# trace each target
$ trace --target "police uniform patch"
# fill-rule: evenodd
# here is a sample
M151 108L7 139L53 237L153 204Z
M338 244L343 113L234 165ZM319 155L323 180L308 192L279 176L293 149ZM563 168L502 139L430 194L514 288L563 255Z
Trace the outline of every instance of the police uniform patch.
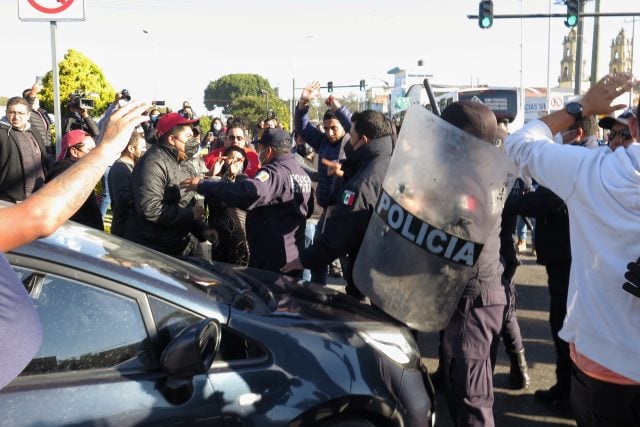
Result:
M266 182L269 178L269 174L265 171L260 171L254 178L262 182Z
M342 203L347 206L351 207L354 205L356 198L356 193L352 191L348 190L345 190L342 195Z

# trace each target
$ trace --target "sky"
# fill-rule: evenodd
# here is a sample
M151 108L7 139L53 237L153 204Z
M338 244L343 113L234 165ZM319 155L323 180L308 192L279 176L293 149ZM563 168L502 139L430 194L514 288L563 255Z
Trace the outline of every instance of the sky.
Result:
M281 98L290 98L295 78L296 98L304 86L315 79L324 84L330 80L336 85L357 85L362 78L371 86L394 82L388 70L414 66L420 58L433 77L432 83L459 85L477 83L498 86L546 86L549 57L551 87L556 86L562 52L562 40L568 31L561 18L548 19L495 19L492 29L482 30L467 14L477 14L479 0L270 0L84 0L86 19L81 22L58 22L55 34L59 61L68 49L78 50L98 65L116 90L127 88L135 99L165 101L176 110L187 99L199 114L204 113L203 92L209 82L229 73L255 73L267 78L273 87L280 87ZM0 96L14 96L32 84L36 76L51 70L51 31L49 22L26 22L18 20L18 0L0 0L0 32L2 39L3 68L0 79ZM494 14L565 13L566 7L555 0L494 0ZM600 20L600 42L599 77L607 73L611 41L622 28L632 35L632 17L607 18ZM601 0L601 12L640 12L638 0ZM590 66L593 18L585 18L585 73L590 75ZM640 44L636 36L635 74L640 76ZM36 0L44 6L53 7L59 4L56 0ZM592 13L595 1L588 1L585 10ZM639 17L634 31L640 36ZM549 51L547 34L552 37ZM337 89L335 93L339 95L346 89Z

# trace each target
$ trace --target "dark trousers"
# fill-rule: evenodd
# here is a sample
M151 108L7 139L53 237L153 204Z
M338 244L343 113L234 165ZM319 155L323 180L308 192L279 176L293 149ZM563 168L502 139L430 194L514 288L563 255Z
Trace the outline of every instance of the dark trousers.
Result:
M501 304L483 306L480 297L473 299L462 297L452 318L442 334L441 342L442 346L443 382L447 403L454 425L459 426L494 426L493 411L493 377L492 363L499 340L499 336L502 326L505 306Z
M571 404L579 427L640 427L640 385L620 385L597 380L587 375L574 366L571 384Z
M566 315L566 309L568 294L569 278L571 261L558 261L545 265L548 277L548 287L550 298L549 320L551 332L553 339L556 352L556 376L558 385L566 389L570 387L571 382L572 364L570 357L568 343L561 339L558 334L563 325L563 322Z
M505 307L504 322L501 334L504 346L507 354L518 352L524 349L523 345L521 332L516 314L516 288L515 281L512 276L509 283L509 286L505 286L505 289L507 301L507 306ZM493 366L495 366L495 357L492 361ZM502 280L507 280L505 276Z

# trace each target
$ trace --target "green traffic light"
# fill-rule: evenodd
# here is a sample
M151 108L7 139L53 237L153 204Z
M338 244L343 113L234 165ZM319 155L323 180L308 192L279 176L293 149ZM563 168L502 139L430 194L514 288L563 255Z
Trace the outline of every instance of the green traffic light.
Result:
M575 27L578 23L578 16L574 15L569 15L566 20L565 23L567 27Z
M484 18L483 16L480 23L482 28L490 28L492 24L492 19L489 17L485 16Z

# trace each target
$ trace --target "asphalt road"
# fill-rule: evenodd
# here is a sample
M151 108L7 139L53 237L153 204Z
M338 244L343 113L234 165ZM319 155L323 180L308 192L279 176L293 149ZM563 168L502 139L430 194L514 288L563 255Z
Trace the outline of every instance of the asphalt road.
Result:
M528 252L520 257L523 263L518 269L516 275L518 298L517 315L523 337L531 381L529 388L525 390L512 390L508 381L509 361L501 343L494 378L495 398L494 407L495 426L503 427L576 426L568 406L560 407L545 405L535 400L533 394L536 389L547 389L555 383L555 353L548 324L548 309L549 299L546 284L546 273L543 266L536 265L535 258ZM437 334L420 334L419 343L423 358L430 372L434 372L438 364L437 354L438 342ZM452 426L443 393L437 392L437 410L436 427Z

